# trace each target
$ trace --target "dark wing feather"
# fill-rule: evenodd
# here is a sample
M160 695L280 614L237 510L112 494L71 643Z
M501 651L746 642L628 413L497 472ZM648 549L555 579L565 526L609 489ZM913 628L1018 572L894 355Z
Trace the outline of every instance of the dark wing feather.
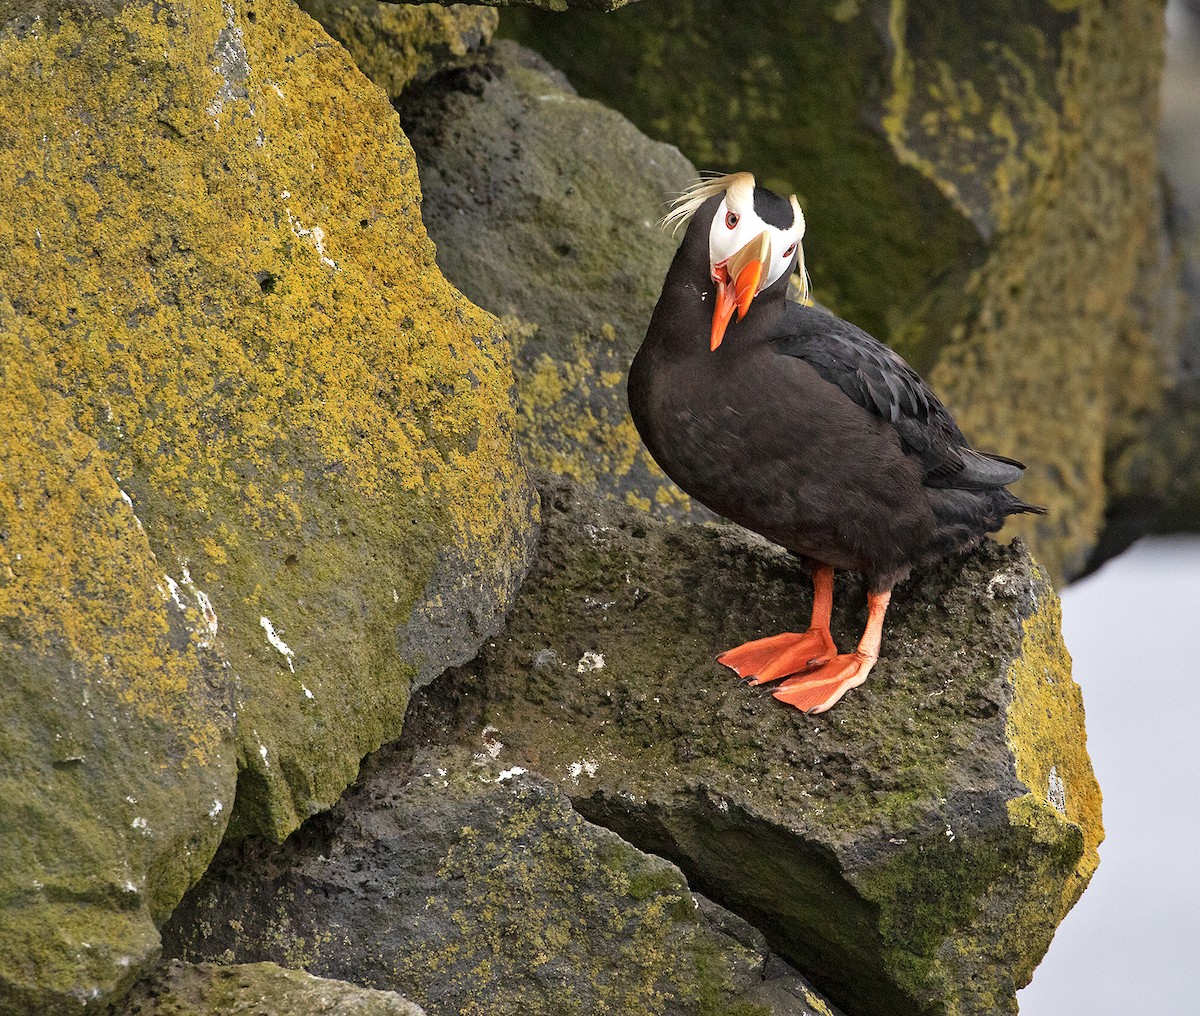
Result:
M859 328L821 310L789 304L780 335L772 341L778 353L803 359L825 380L838 386L852 401L889 422L896 430L904 450L921 460L927 486L966 489L993 489L1018 480L1024 467L1014 460L973 451L952 417L917 373L897 354Z

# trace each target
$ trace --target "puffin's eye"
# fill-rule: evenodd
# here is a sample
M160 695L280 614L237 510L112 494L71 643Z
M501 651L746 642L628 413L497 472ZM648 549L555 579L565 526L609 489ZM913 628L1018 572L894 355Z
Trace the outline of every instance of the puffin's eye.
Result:
M791 257L795 253L796 249L796 244L792 243L784 252L783 257L786 259Z
M732 230L736 227L739 221L739 217L737 213L732 211L728 211L725 220L727 227Z

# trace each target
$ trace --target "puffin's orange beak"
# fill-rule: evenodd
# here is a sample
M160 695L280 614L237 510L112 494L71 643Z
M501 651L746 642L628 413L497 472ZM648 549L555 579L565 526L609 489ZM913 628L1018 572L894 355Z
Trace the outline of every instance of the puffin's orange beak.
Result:
M759 289L766 263L770 258L770 236L765 231L724 262L714 268L714 278L717 284L717 297L712 320L710 350L715 351L720 345L735 308L738 313L738 321L742 320Z

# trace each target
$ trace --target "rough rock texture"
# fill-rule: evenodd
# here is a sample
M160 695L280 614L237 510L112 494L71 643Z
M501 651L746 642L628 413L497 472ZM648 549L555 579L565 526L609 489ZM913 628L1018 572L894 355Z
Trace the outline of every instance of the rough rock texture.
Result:
M1101 800L1086 753L1082 707L1059 631L1058 598L1022 546L988 543L970 557L953 560L897 588L885 633L883 655L868 681L827 716L810 718L739 682L711 660L723 647L804 623L811 604L808 580L790 557L728 528L669 525L565 486L545 490L540 554L504 631L473 664L425 688L405 731L416 742L492 745L498 766L526 768L558 783L582 813L642 848L677 862L695 888L764 931L772 947L850 1014L992 1014L1015 1011L1014 991L1028 981L1056 926L1083 890L1097 862ZM838 576L833 631L841 646L853 644L863 620L863 586Z
M68 399L39 382L54 371L49 353L35 342L40 333L0 294L0 718L0 1011L52 1013L119 990L159 948L154 922L165 918L187 887L201 875L225 828L236 779L232 695L209 641L193 590L179 591L174 602L163 592L166 581L147 536L93 438L76 425Z
M482 0L485 4L495 7L514 7L527 6L550 12L562 12L570 10L582 10L608 12L639 1L637 0Z
M522 442L531 461L620 499L670 514L712 517L665 479L641 444L628 413L624 376L644 334L677 241L657 226L668 196L679 192L696 176L693 167L674 147L651 141L619 114L575 95L569 85L536 55L507 41L405 93L397 107L421 168L424 219L438 250L438 263L449 279L477 304L507 318L520 394Z
M191 965L175 961L138 985L120 1011L121 1016L426 1016L422 1009L393 992L375 990L313 976L304 972L285 969L270 963L218 966L210 964Z
M621 110L652 137L676 143L702 170L752 169L762 183L799 194L810 222L805 245L818 299L896 347L927 375L980 446L1021 457L1031 465L1021 496L1051 508L1049 516L1017 523L1053 576L1073 576L1083 567L1103 525L1106 500L1127 482L1131 446L1151 439L1170 447L1171 434L1151 430L1177 340L1177 265L1164 222L1155 140L1162 33L1162 4L1132 0L997 0L967 7L930 0L836 0L800 5L777 0L737 7L714 0L638 4L611 17L505 12L500 27L541 52L584 94Z
M396 4L367 0L301 0L300 8L320 22L329 34L345 46L358 68L394 98L411 82L425 79L448 63L453 63L490 40L498 21L498 12L491 8L465 4Z
M234 960L271 959L367 985L395 988L423 1003L430 1016L457 1014L553 1016L604 1014L785 1014L829 1016L829 1009L788 966L769 954L761 935L732 915L693 896L678 869L667 861L641 853L613 833L582 820L558 788L521 768L504 768L496 761L502 746L487 734L451 747L424 745L385 749L364 764L364 776L329 815L314 819L280 847L244 842L224 849L164 930L166 948L176 955Z
M393 110L313 21L282 0L182 0L89 8L8 4L0 8L0 384L0 701L5 719L0 792L17 806L0 817L0 990L45 1013L115 991L154 950L154 928L208 861L231 811L233 711L239 777L231 830L281 837L341 795L365 753L398 735L411 687L472 655L507 607L531 552L534 499L515 449L512 380L503 333L441 277L420 220L416 167Z

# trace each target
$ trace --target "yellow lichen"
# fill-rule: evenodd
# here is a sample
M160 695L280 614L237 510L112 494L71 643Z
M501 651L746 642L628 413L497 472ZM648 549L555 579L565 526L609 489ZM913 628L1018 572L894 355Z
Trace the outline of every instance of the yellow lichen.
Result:
M308 812L335 799L363 755L399 729L412 668L396 655L395 638L448 553L465 563L485 600L503 606L522 570L533 498L516 453L508 349L494 319L466 301L440 274L421 222L415 161L392 108L312 20L281 0L179 0L126 4L110 16L67 10L27 32L0 34L0 68L6 96L0 116L0 283L26 324L33 387L62 398L70 425L93 442L90 462L129 492L161 570L178 574L186 565L210 595L220 624L216 647L241 678L242 762L259 770L271 835L284 836ZM258 620L266 615L323 694L297 702L292 660L270 647ZM333 738L298 709L351 713ZM77 637L64 608L60 634ZM258 760L260 744L277 764Z
M1007 734L1014 756L1017 776L1031 792L1008 803L1009 815L1014 824L1030 827L1048 842L1062 837L1057 828L1066 822L1077 826L1083 835L1083 851L1073 875L1063 882L1060 913L1065 914L1082 893L1099 863L1098 848L1103 836L1100 792L1087 751L1082 698L1079 686L1070 677L1070 660L1061 638L1061 610L1058 598L1046 589L1034 614L1024 622L1021 653L1009 669L1014 698L1007 715Z
M504 318L503 327L513 343L520 405L518 424L523 446L530 462L594 488L599 485L613 486L614 479L636 484L630 475L636 464L650 473L651 482L623 493L627 502L648 508L653 504L691 511L690 499L670 483L662 483L663 473L646 454L622 393L612 393L624 383L625 370L617 367L622 353L612 345L617 337L612 326L604 323L599 330L601 343L587 335L576 334L550 353L528 353L537 336L538 327L513 318Z
M204 713L205 696L196 693L192 683L202 680L195 640L179 650L171 646L169 612L177 611L140 521L105 465L97 444L74 426L66 400L38 386L50 367L30 339L38 330L19 320L8 301L0 298L0 485L0 631L0 653L17 644L39 654L53 654L65 646L73 664L81 666L139 718L160 724L180 747L185 761L209 762L222 739L219 718ZM203 624L193 599L181 601L194 630Z
M462 4L445 5L434 3L404 5L365 0L334 2L330 0L302 0L300 6L346 48L359 68L391 97L396 98L411 81L429 76L447 56L464 57L472 43L476 45L489 42L498 22L498 12L486 7Z

